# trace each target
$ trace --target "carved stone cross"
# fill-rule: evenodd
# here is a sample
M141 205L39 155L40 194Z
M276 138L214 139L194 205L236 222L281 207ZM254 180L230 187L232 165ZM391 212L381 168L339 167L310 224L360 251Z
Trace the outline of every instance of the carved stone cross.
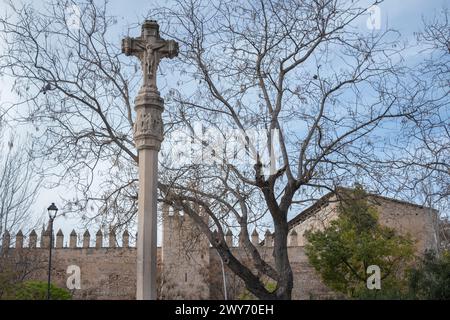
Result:
M178 43L173 40L165 40L159 36L159 26L155 20L146 20L142 26L141 36L136 38L126 37L122 42L122 52L128 56L132 55L137 57L140 59L143 72L143 87L157 90L156 81L156 75L159 63L162 58L175 58L178 54Z
M143 71L143 84L135 100L136 119L134 125L134 139L138 152L139 178L138 211L137 261L136 286L136 300L157 299L156 283L157 265L157 198L158 168L158 154L163 138L163 130L162 113L164 109L164 102L157 89L156 76L158 66L162 58L172 58L178 55L178 45L175 41L162 39L159 34L159 27L156 21L148 20L142 26L141 36L136 38L128 37L122 40L122 51L128 56L135 56L140 59Z

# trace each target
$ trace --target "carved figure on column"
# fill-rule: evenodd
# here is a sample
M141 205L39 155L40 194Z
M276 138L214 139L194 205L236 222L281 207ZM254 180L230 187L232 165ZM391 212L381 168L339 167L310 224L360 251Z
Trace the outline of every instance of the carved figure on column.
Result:
M165 40L159 36L159 27L156 21L148 20L143 23L141 35L142 36L135 38L126 37L122 42L122 51L128 56L132 55L138 57L141 61L143 73L143 88L157 90L156 80L156 76L159 63L162 58L172 58L178 55L178 43L172 40Z

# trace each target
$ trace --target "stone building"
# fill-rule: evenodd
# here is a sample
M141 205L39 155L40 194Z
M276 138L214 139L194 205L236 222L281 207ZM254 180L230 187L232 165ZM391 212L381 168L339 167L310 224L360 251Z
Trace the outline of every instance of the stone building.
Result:
M228 294L228 298L239 298L245 290L240 279L224 267L217 253L210 246L207 240L188 217L166 207L163 211L163 228L162 247L158 248L158 294L161 299L224 299L222 270L224 270ZM106 247L102 232L98 231L95 236L95 243L92 247L90 234L87 230L80 238L74 231L69 235L69 245L64 247L64 235L58 230L54 242L52 279L59 286L66 287L68 276L68 267L74 265L80 268L81 288L73 290L74 299L134 299L136 287L135 283L136 269L136 248L129 246L129 233L124 232L120 243L113 230L108 233L108 243ZM323 228L337 216L337 206L339 199L331 192L323 197L313 205L296 216L289 223L290 231L288 245L289 257L294 274L293 299L319 299L337 297L334 293L325 286L309 263L304 250L305 241L304 232L310 228L317 229ZM436 210L397 200L371 194L368 199L377 207L381 223L393 227L400 233L409 234L416 240L417 252L421 253L426 249L437 249L438 241L437 223L438 217ZM38 236L34 230L29 235L26 242L21 231L16 235L14 241L7 232L3 237L2 256L18 265L25 261L32 261L33 270L27 270L27 278L46 280L50 233L43 229L38 247ZM262 257L271 264L273 247L271 233L267 232L262 239L255 230L252 234L252 242L257 243ZM244 248L240 247L238 239L229 232L226 239L235 255L244 261L248 258Z
M422 253L427 249L437 250L438 244L438 212L433 209L402 201L377 195L368 195L367 201L376 208L379 215L379 220L381 224L393 228L401 234L410 234L416 241L416 245L417 251ZM314 204L292 219L289 223L290 230L295 231L297 235L298 246L305 246L305 241L304 234L307 229L322 229L328 225L330 221L337 218L337 207L340 200L336 193L330 192Z

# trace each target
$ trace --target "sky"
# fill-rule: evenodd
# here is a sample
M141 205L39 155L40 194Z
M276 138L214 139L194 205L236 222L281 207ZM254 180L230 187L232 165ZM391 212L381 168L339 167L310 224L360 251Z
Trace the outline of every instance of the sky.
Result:
M380 5L381 21L381 28L387 27L397 29L403 35L403 39L407 39L414 40L413 33L419 30L422 24L422 20L423 16L431 18L448 2L444 0L388 0ZM127 1L119 0L110 0L109 3L110 14L116 16L118 21L118 39L122 36L127 34L128 30L128 26L143 21L148 10L158 6L158 3L166 3L166 1L132 0ZM46 217L47 213L46 209L53 201L62 208L61 200L61 196L66 195L71 192L70 187L68 189L42 190L35 204L33 209L35 217ZM69 234L72 228L78 229L78 220L61 218L55 222L55 229L61 228L66 236ZM13 101L17 99L9 90L11 83L0 78L0 102ZM32 2L37 9L45 7L45 1L36 0ZM0 13L5 11L7 7L5 0L0 0ZM414 59L417 54L416 49L410 52L411 59ZM133 29L131 32L135 33L137 29ZM364 22L361 27L364 27Z

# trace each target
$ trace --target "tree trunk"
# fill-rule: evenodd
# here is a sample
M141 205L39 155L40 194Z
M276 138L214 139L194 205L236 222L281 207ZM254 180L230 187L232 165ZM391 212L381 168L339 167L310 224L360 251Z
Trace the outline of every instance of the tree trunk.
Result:
M275 230L274 234L274 253L275 267L279 275L279 279L277 284L277 288L275 293L278 299L286 300L290 300L292 292L293 284L293 275L289 260L287 247L288 225L287 221L284 218L284 221L279 221L275 220L274 226Z

